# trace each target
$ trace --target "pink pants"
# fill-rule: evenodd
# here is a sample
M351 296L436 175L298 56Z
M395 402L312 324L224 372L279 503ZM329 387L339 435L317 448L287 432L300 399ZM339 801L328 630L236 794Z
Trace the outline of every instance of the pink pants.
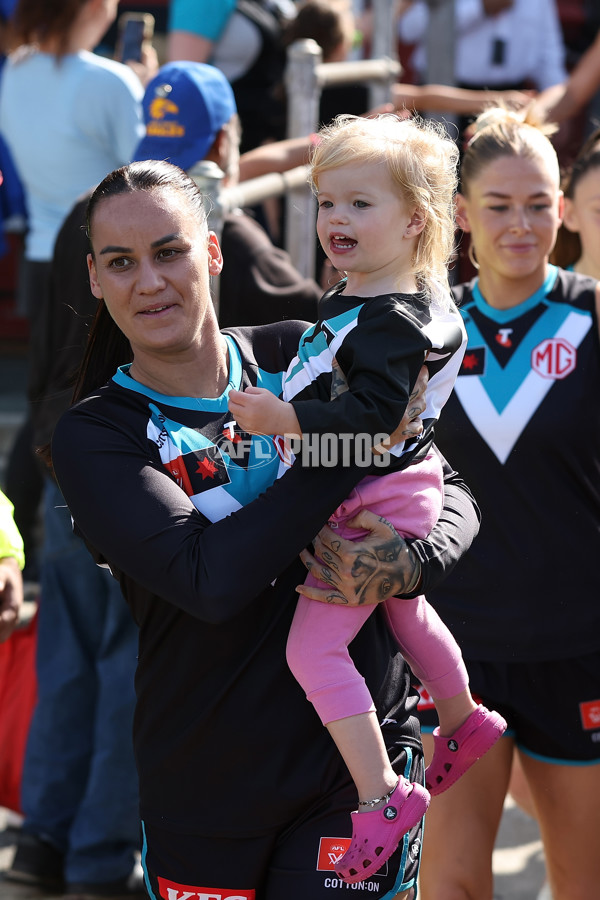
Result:
M351 607L314 601L300 596L288 639L287 658L291 670L324 723L374 710L373 701L364 679L356 669L347 648L376 607L372 605ZM425 460L404 470L380 477L370 476L363 479L348 498L335 512L329 522L343 538L360 540L367 532L346 527L346 522L364 508L383 516L405 537L423 538L429 534L441 511L443 492L443 476L439 459L433 451ZM449 630L423 596L412 599L390 598L383 604L390 627L407 662L433 698L448 698L460 693L468 686L468 678L459 647ZM309 574L305 584L328 587Z

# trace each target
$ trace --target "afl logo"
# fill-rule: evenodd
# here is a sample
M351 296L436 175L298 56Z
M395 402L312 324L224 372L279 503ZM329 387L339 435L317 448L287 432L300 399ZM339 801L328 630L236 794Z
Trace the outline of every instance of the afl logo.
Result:
M563 379L575 369L577 354L576 350L569 342L562 338L556 338L543 341L532 352L531 363L533 370L542 377L554 380Z

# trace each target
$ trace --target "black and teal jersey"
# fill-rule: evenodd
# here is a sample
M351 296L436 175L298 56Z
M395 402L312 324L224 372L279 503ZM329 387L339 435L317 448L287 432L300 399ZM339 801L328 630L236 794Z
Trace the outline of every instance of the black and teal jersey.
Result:
M142 818L163 828L221 836L258 833L296 821L306 808L348 775L338 752L287 666L285 648L297 598L295 588L307 574L298 555L363 475L365 470L293 466L278 479L273 455L252 439L243 450L235 449L225 395L214 399L162 396L145 388L121 370L111 381L72 407L59 421L52 441L53 466L74 521L98 562L107 561L118 580L140 630L134 741L139 773ZM352 645L352 656L367 681L382 719L395 720L394 733L404 743L419 742L409 672L396 648L383 615L372 615ZM258 327L226 330L231 365L229 389L257 385L277 391L307 323L286 322ZM421 561L425 590L453 566L476 532L474 505L460 478L446 465L446 507L429 539L412 543ZM233 813L230 801L232 785L237 785Z
M276 438L265 435L250 435L240 430L228 410L228 396L231 389L242 390L250 385L266 388L279 395L284 373L277 366L282 364L273 357L271 370L258 366L249 369L243 365L240 348L232 336L225 333L229 356L229 383L221 396L213 399L164 396L131 379L128 374L129 366L120 367L113 378L114 382L127 390L139 393L147 404L148 421L146 427L147 438L155 446L163 464L199 510L209 521L214 522L241 508L267 489L276 477L279 463L279 446Z
M324 295L319 305L319 320L303 334L296 356L286 374L283 397L292 403L304 434L366 434L372 437L393 432L404 415L410 394L420 369L426 359L429 372L425 411L422 416L424 427L423 441L431 439L434 425L451 391L462 360L466 339L460 314L449 301L443 310L424 293L383 295L369 298L349 296L341 293L346 283L342 281ZM341 394L332 387L332 373L335 361L341 370L348 389ZM403 442L392 448L393 456L400 457L410 449Z
M468 659L528 661L570 657L600 649L600 574L592 561L600 555L600 353L594 280L550 266L545 282L536 293L521 304L504 309L490 308L481 294L477 280L454 289L468 334L468 345L454 391L436 429L436 442L466 478L482 510L480 535L455 572L428 597L454 633Z

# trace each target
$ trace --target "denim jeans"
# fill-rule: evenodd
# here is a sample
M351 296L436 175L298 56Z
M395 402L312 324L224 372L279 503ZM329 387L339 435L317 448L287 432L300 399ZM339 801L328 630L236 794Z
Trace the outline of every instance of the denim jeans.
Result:
M132 870L140 842L137 777L132 749L132 726L134 707L134 677L137 649L137 629L117 582L108 571L95 565L82 540L73 534L70 516L58 487L47 478L44 491L44 542L42 552L37 658L38 698L27 743L21 792L25 831L47 840L65 855L65 881L99 883L126 878Z

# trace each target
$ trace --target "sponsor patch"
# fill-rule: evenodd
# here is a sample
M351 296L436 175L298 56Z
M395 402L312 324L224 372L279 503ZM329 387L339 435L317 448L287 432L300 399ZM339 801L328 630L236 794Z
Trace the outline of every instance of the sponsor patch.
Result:
M423 685L419 684L414 686L419 694L418 709L421 711L435 709L435 705L432 697Z
M544 341L534 348L531 357L531 367L542 377L554 380L563 379L575 369L577 358L577 350L570 342L563 338L552 338Z
M586 730L596 730L600 729L600 699L596 700L579 703L580 712L583 728Z
M341 838L323 837L320 839L317 866L317 871L335 871L336 865L349 847L351 842L351 838Z
M169 470L179 485L188 496L193 496L209 489L227 484L230 480L225 463L219 449L215 445L188 452L164 463L165 467Z
M158 876L157 880L161 897L165 900L255 900L255 890L215 888L202 887L180 884Z

